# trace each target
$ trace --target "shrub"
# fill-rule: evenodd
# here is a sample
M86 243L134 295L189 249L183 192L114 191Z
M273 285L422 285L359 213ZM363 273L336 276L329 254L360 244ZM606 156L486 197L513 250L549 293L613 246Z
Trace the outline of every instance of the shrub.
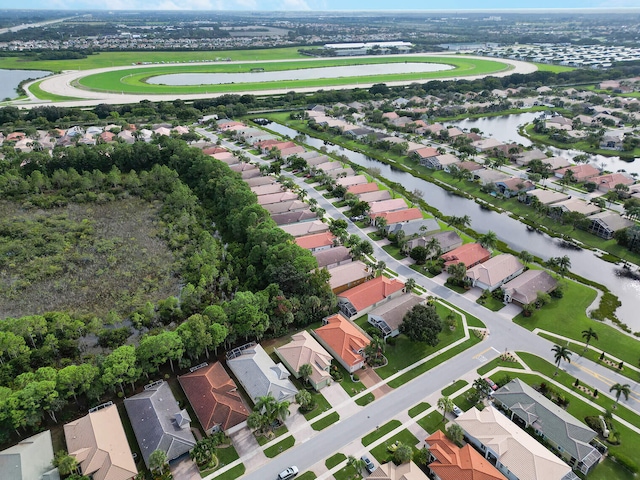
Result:
M638 465L631 459L622 454L618 453L613 454L609 454L616 460L614 461L619 464L634 474L638 473L639 469Z
M359 381L359 376L357 374L353 374L352 376L352 380L355 382Z

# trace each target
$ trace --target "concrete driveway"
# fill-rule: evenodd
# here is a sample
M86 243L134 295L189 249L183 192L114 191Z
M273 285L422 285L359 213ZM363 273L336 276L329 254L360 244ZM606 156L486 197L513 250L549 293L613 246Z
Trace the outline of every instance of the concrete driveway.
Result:
M359 370L358 373L360 380L365 386L365 387L369 388L383 381L380 376L372 368L368 368L365 370ZM371 392L374 396L377 399L392 391L392 388L385 384Z

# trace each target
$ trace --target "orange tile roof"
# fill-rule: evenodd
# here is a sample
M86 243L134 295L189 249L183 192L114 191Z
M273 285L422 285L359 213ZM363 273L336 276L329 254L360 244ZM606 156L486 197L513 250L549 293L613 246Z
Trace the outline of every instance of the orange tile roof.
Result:
M423 217L422 212L417 208L410 208L408 209L391 212L376 213L371 215L372 218L381 217L386 218L388 226L394 223L406 222L412 220L422 219Z
M329 347L349 365L355 365L363 360L363 356L358 351L364 349L371 341L351 323L338 313L330 317L326 320L327 324L315 330L316 335L322 339Z
M243 402L236 385L219 361L185 375L177 377L200 422L206 431L217 425L224 431L246 420L250 412Z
M347 192L357 195L370 192L379 190L378 186L374 181L369 183L360 184L356 185L353 185L347 188Z
M461 246L441 256L445 261L445 267L452 264L463 263L468 267L471 267L490 258L491 254L488 250L484 248L478 243L470 243Z
M426 439L431 453L437 460L433 462L429 465L430 469L442 480L505 480L505 478L489 461L482 456L468 444L460 448L448 439L442 431L438 430L432 435Z
M346 298L358 312L372 305L381 301L391 295L403 289L405 284L396 279L390 279L384 276L380 276L373 279L339 294L339 298Z
M306 249L310 249L317 248L324 246L332 245L335 238L337 238L329 232L321 233L299 237L295 238L295 242L301 247Z

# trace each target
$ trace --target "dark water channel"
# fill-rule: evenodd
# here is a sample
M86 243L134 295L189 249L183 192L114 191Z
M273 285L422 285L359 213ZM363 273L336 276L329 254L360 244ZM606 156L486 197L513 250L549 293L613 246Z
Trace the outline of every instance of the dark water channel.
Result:
M622 304L617 313L619 319L630 326L635 331L640 331L640 317L637 313L640 309L640 282L620 276L621 268L600 259L589 250L575 250L563 248L560 241L544 234L528 231L525 225L511 218L506 214L501 214L480 208L475 202L452 194L438 186L399 170L362 154L335 146L328 146L329 150L338 154L345 155L353 162L366 168L374 167L379 169L382 176L405 187L408 191L419 190L423 192L425 201L446 215L468 215L472 220L471 226L476 232L483 233L492 230L514 250L525 250L546 260L551 257L568 255L571 259L572 271L581 276L605 285L621 300ZM299 132L279 124L271 123L267 128L292 138ZM323 141L307 136L304 142L318 149L324 145Z

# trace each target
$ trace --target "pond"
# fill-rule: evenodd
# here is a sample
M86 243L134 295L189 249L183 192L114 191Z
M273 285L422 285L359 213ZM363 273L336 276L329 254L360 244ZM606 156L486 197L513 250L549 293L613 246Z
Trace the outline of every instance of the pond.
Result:
M16 90L21 82L28 79L36 79L44 77L52 73L48 71L28 70L10 70L0 69L0 101L7 98L12 99L17 97L18 95Z
M620 267L600 259L590 250L575 250L563 248L561 241L543 234L529 231L524 225L505 214L483 209L472 200L457 196L438 186L359 153L348 150L338 146L329 146L329 150L337 154L347 156L349 160L366 168L374 167L380 170L382 176L391 181L401 184L409 191L420 190L425 201L445 215L468 215L472 219L471 226L474 230L482 234L490 230L496 232L499 238L516 251L525 250L545 260L554 257L570 256L572 266L571 270L581 276L607 286L621 301L622 305L617 311L617 317L635 331L640 331L640 316L636 314L640 309L640 281L632 280L622 276L623 271ZM292 138L299 133L283 125L272 123L267 128ZM318 149L324 145L322 140L306 136L304 142Z
M147 83L152 84L178 86L265 82L316 79L332 79L344 77L355 77L377 75L435 72L449 70L455 68L451 65L428 63L412 63L395 63L345 66L311 68L277 71L263 71L236 73L187 73L160 75L146 79Z
M541 112L527 112L525 113L491 117L486 117L475 119L467 119L455 122L444 122L448 125L452 125L462 129L478 128L484 136L491 136L505 143L515 142L527 147L533 145L530 140L519 133L519 127L532 122L539 116ZM640 176L640 162L630 162L623 160L618 156L607 156L590 154L590 163L599 168L613 172L624 170L629 173L636 173ZM554 156L560 156L571 160L576 156L585 153L577 150L543 146L542 151L550 150Z

